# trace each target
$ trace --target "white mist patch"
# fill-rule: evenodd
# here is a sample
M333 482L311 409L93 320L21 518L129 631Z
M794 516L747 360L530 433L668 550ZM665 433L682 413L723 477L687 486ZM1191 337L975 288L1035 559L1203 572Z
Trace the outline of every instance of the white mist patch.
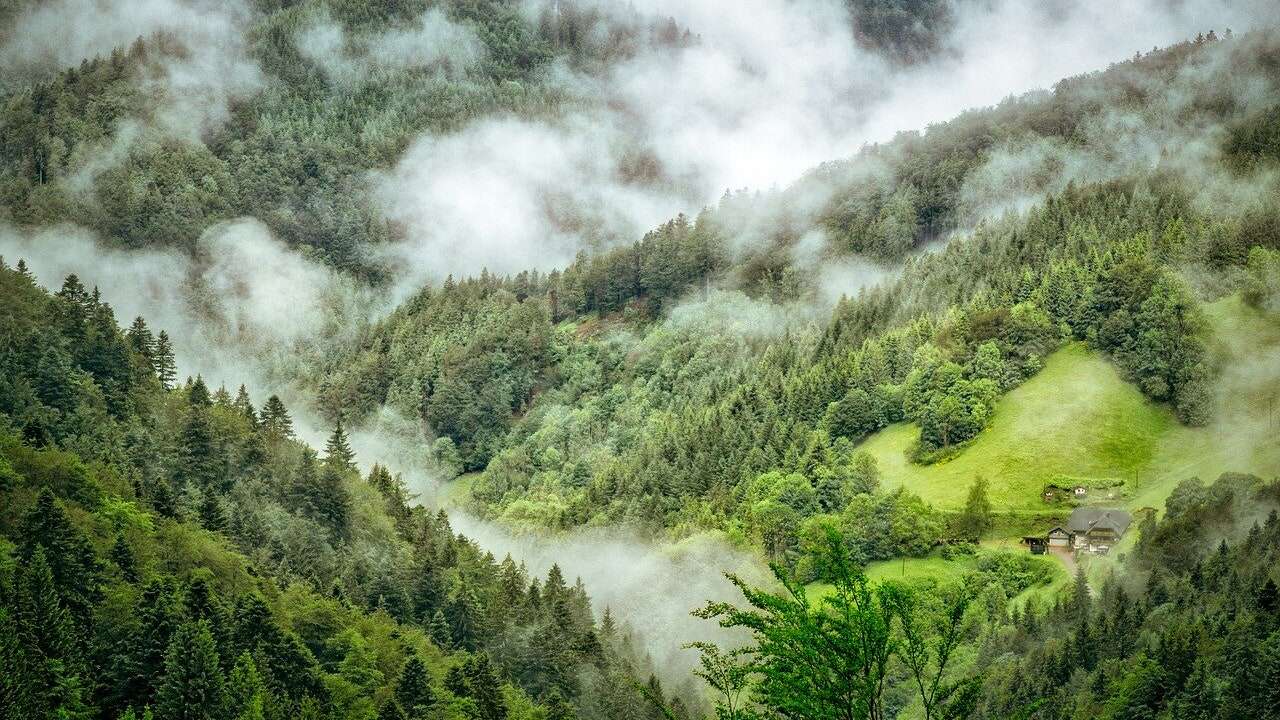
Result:
M201 374L213 385L258 384L274 364L287 359L294 344L312 339L326 328L364 307L367 313L374 304L361 301L361 291L335 272L288 249L257 220L244 218L213 226L198 239L195 257L168 250L133 251L102 246L92 232L78 226L64 225L27 232L0 226L0 252L11 264L24 257L40 283L55 292L68 274L77 274L85 287L99 287L104 300L113 306L118 323L125 325L141 314L156 333L164 329L172 339L180 375Z
M857 45L847 4L838 0L746 0L729 12L716 0L640 0L630 3L600 1L592 4L620 29L667 17L697 36L684 46L642 43L635 53L599 71L557 66L550 77L562 90L579 99L567 116L553 121L481 120L452 136L419 138L381 185L387 216L406 225L410 239L394 253L415 280L488 269L502 271L562 265L579 250L635 240L643 231L681 211L690 214L713 203L728 188L785 186L821 162L854 154L865 144L889 140L900 131L948 120L967 109L991 105L1011 95L1049 86L1063 77L1098 68L1227 24L1241 32L1271 17L1265 0L1178 2L1147 0L1032 3L1008 0L957 5L955 28L941 43L946 52L929 62L902 69ZM648 176L637 178L624 173L625 157L644 157ZM529 18L546 17L548 2L527 0Z
M355 83L367 79L372 72L380 68L395 70L414 69L431 69L454 74L473 66L484 58L484 45L470 28L452 21L438 8L431 8L413 23L370 36L351 36L324 11L320 11L312 22L297 33L295 40L300 52L321 67L330 79L347 83Z
M483 120L454 135L422 137L411 146L392 172L375 176L376 190L385 203L387 216L407 227L409 240L389 250L391 261L413 279L441 278L451 273L477 273L483 268L503 273L535 268L549 270L566 265L583 246L604 238L634 240L647 228L666 218L675 202L667 193L620 180L620 149L625 141L609 125L579 116L564 126L514 119Z
M741 603L742 595L723 574L731 571L754 585L769 584L771 576L758 560L741 552L716 535L697 536L675 544L658 544L617 529L589 528L558 536L516 535L497 525L451 509L450 516L453 527L499 558L507 554L541 577L557 562L567 579L582 578L598 616L607 605L617 619L627 622L641 633L664 681L683 680L697 661L697 651L680 649L682 644L697 641L731 642L742 639L712 622L692 617L689 613L709 600Z
M252 12L241 0L137 0L125 1L81 0L52 0L38 3L16 17L7 31L0 31L0 65L15 77L42 76L53 70L78 65L82 60L109 56L114 48L127 49L139 37L149 42L157 32L178 45L163 53L150 51L142 78L143 90L155 96L155 126L170 136L193 140L227 120L229 101L254 93L264 85L260 70L248 53L246 33Z

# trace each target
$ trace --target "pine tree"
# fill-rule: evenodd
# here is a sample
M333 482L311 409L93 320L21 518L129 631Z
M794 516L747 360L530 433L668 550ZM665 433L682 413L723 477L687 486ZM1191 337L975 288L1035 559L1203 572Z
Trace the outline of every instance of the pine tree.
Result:
M40 706L35 681L37 670L31 662L19 637L19 630L10 609L0 603L0 708L4 708L9 718L38 718L43 710Z
M233 403L233 407L255 427L258 421L256 410L251 401L245 385L241 384L238 389L236 397Z
M226 702L224 681L215 644L207 621L187 622L179 628L172 641L166 654L163 679L157 691L156 713L159 720L220 720L224 717Z
M203 492L213 489L221 489L223 479L212 426L207 408L194 401L187 413L179 438L177 461L174 476L180 489L189 486L197 488ZM192 385L192 394L197 401L200 394L196 388L204 386L198 381Z
M163 330L158 333L155 341L152 358L152 366L156 376L166 390L173 388L176 378L176 366L173 348L167 333Z
M156 341L142 316L137 316L126 333L126 337L132 350L145 360L148 368L154 369L154 362L156 347Z
M425 718L436 703L426 669L417 653L411 655L405 664L395 690L396 698L407 715L413 718Z
M208 388L201 375L197 374L196 378L191 384L187 391L189 404L193 407L202 408L209 408L212 404L211 397Z
M51 491L46 487L41 492L33 509L26 515L22 527L19 557L29 564L37 548L43 548L62 602L78 624L85 625L89 620L92 608L100 594L101 567L96 555L86 536L71 523L60 503L56 501Z
M283 403L278 396L273 395L268 398L261 411L261 427L268 436L274 439L283 439L292 437L293 433L292 422L288 412Z
M136 583L139 579L137 568L136 559L123 533L118 531L110 552L109 557L119 570L122 578L131 583Z
M201 492L199 510L200 525L211 531L221 532L226 530L228 523L226 513L223 506L221 495L214 488L208 488Z
M406 714L394 699L388 699L381 705L377 716L377 720L408 720Z
M573 706L568 703L558 691L552 691L545 703L546 712L545 716L547 720L577 720L577 716Z
M464 671L469 695L475 702L480 720L505 720L509 712L502 693L501 686L487 654L482 652L469 659L465 665Z
M342 420L338 419L333 432L329 438L326 447L325 463L331 467L341 471L355 471L354 454L350 446L348 438L344 430Z
M47 669L49 664L55 662L65 665L75 664L78 658L73 617L63 605L44 547L37 545L19 574L15 600L15 617L18 637L24 648L26 656L34 661L36 665ZM50 689L51 678L46 677L45 691Z

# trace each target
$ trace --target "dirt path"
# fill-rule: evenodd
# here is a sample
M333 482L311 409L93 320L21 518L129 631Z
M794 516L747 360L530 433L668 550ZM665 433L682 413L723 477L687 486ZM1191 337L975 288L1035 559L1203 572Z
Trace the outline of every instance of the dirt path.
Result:
M1076 576L1078 566L1071 548L1063 547L1049 547L1048 552L1062 562L1073 581Z

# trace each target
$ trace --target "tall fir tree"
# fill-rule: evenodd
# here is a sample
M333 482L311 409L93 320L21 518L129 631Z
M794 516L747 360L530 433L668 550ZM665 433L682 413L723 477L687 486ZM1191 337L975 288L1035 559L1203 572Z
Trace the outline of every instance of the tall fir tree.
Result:
M154 347L152 359L152 366L157 378L165 389L172 389L176 380L176 362L173 347L166 331L161 330L156 337Z
M284 404L277 395L271 395L265 403L261 411L261 428L268 436L274 439L284 439L292 437L293 433L292 421Z
M354 453L351 447L341 419L338 419L334 429L327 442L325 452L325 463L332 468L342 471L355 471Z
M436 702L426 668L419 656L415 653L407 659L395 689L396 699L409 717L415 719L428 717Z
M224 678L214 640L206 620L184 623L175 634L166 654L163 679L158 689L155 709L158 720L223 720L227 702Z
M132 350L146 361L148 368L154 369L155 347L156 341L145 320L142 316L137 316L126 333L126 337Z

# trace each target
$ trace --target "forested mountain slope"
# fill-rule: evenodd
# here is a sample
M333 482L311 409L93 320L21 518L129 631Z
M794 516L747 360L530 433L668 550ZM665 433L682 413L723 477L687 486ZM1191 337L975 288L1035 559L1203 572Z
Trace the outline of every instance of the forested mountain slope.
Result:
M946 532L947 520L915 495L954 510L976 474L988 474L1008 508L1061 512L1038 497L1054 473L1122 481L1135 469L1140 475L1130 497L1155 506L1161 498L1140 488L1168 488L1194 469L1108 436L1101 469L1065 439L1063 463L1010 471L999 464L1026 448L981 446L1004 393L1033 378L1051 355L1081 345L1103 356L1135 392L1168 409L1166 423L1230 434L1245 451L1216 456L1265 475L1279 471L1253 410L1276 392L1268 352L1275 328L1276 180L1274 43L1260 34L1226 40L1200 38L986 111L980 111L820 172L777 196L732 196L692 220L680 215L629 247L581 258L563 271L453 280L423 292L369 332L356 352L329 360L319 394L327 409L357 416L384 404L435 429L441 472L477 471L472 506L511 525L548 527L624 523L684 533L713 528L762 545L774 559L797 556L806 537L833 522L855 536L869 515L912 528L868 559L924 550ZM823 282L787 244L817 221L836 239L841 226L863 239L876 235L863 225L831 225L833 215L796 216L805 184L841 168L863 168L883 153L898 184L952 188L933 222L917 213L894 255L959 221L961 196L983 220L935 250L911 255L877 283L838 303L829 318L811 307ZM1204 133L1193 150L1136 151L1101 130L1122 120L1156 147ZM1204 306L1240 308L1262 334L1249 340L1216 328L1235 322ZM878 437L861 449L863 438L902 421L920 430L888 448ZM737 246L740 236L772 231L775 250ZM1170 430L1174 445L1196 447L1195 431ZM946 497L932 494L929 476L947 477ZM1010 169L1015 147L1036 148ZM839 252L821 256L818 266L838 265ZM936 161L938 154L969 158L959 165ZM777 272L757 264L769 256L781 263ZM1049 397L1069 387L1040 384ZM1030 202L1026 210L988 214Z
M193 717L236 718L343 717L487 718L657 717L634 690L638 681L660 689L630 629L594 609L582 583L570 584L556 566L546 578L534 578L508 557L500 562L451 528L447 514L416 506L399 475L378 464L361 478L343 428L336 427L322 455L295 438L289 412L275 395L256 411L245 392L210 391L199 377L176 386L166 333L154 336L141 317L122 332L111 309L72 275L54 296L37 286L23 265L0 267L0 368L0 550L0 717ZM700 698L683 694L695 709Z
M1270 28L1210 31L857 150L913 89L961 77L942 70L1028 25L1042 42L1079 30L1075 5L877 0L754 3L744 18L698 2L677 22L677 4L549 0L290 0L104 2L19 0L0 5L0 511L0 718L591 719L1275 718L1280 662L1277 592L1280 358L1280 37ZM673 565L612 552L608 542L701 544L773 568L773 582L731 577L745 605L704 597L693 577L664 578L677 608L719 625L686 648L701 659L693 677L644 651L695 640L641 603L627 603L625 623L591 596L625 600L616 587L570 582L557 563L543 576L455 531L461 526L500 536L514 551L538 541L590 555L626 588ZM1010 544L1060 523L1078 501L1058 494L1079 484L1099 503L1133 509L1135 528L1104 557L1036 557ZM1124 18L1204 17L1197 3L1138 0L1109 9ZM350 431L370 436L405 468L353 453ZM322 452L307 444L313 418L332 431ZM719 192L732 170L763 186ZM148 308L125 329L112 304ZM103 291L63 270L82 266L104 281ZM913 102L955 106L943 86ZM1087 35L1110 35L1084 5ZM214 368L222 384L177 368ZM727 564L702 552L707 577Z

